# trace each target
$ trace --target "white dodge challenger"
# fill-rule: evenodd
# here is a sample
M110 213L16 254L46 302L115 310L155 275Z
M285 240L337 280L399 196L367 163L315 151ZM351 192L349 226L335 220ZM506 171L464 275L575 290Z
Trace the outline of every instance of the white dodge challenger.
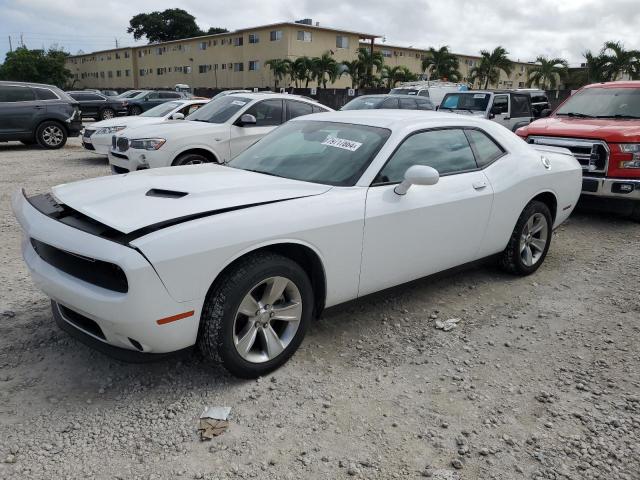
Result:
M543 263L554 229L569 217L581 191L581 166L567 150L550 147L534 148L494 122L435 112L385 110L324 113L295 118L259 141L225 165L210 164L156 169L56 186L51 193L32 196L17 191L11 203L24 232L23 256L35 282L52 300L54 318L63 329L97 348L127 359L148 358L197 345L204 355L241 377L257 377L282 365L299 346L311 319L327 307L495 254L501 266L513 274L530 275Z

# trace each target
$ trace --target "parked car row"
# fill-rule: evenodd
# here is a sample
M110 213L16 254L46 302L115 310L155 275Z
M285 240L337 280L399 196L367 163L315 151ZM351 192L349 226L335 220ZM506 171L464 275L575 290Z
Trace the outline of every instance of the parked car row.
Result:
M83 118L92 118L98 120L105 120L113 118L120 115L138 115L160 104L174 100L187 98L186 94L180 92L168 91L159 91L137 90L126 92L121 95L111 96L96 92L83 90L66 92L79 103Z

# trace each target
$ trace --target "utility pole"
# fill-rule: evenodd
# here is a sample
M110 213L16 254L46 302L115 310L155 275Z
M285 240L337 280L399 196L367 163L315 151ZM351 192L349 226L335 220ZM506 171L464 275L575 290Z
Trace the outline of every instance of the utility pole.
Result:
M24 47L23 35L21 32L20 37L20 44L23 49Z
M8 37L9 40L10 52L12 52L12 40L10 34Z
M115 46L117 50L118 47L118 39L116 36L115 41Z

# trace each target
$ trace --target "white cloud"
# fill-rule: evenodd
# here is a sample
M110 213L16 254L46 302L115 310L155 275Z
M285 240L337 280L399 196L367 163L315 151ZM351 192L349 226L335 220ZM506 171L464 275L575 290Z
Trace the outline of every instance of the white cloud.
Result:
M528 0L372 0L365 1L345 0L283 0L279 1L237 0L230 2L195 0L183 0L180 6L194 15L202 29L218 26L234 29L287 20L310 17L324 25L385 35L387 43L419 47L449 45L455 52L473 54L502 44L513 59L532 60L540 54L567 58L573 64L579 63L585 50L598 50L604 41L612 39L623 41L628 48L640 48L640 32L637 27L640 17L637 0L611 0L604 2L597 0L539 0L535 2ZM105 49L114 46L116 37L121 45L134 43L126 32L129 19L137 13L176 7L175 2L160 0L88 2L84 0L68 0L61 2L46 0L0 0L0 9L3 21L0 25L0 59L8 49L7 35L12 34L14 48L22 31L27 46L34 48L57 43L72 52Z

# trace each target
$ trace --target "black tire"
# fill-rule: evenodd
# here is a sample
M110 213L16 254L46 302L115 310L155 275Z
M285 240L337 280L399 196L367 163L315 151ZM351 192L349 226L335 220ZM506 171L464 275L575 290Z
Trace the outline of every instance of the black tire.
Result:
M519 217L508 244L498 261L501 268L510 273L524 276L534 273L544 261L551 243L553 221L551 213L547 205L542 202L534 200L527 205ZM525 228L530 219L537 215L541 215L546 223L546 236L544 248L539 252L539 256L535 262L531 265L526 264L521 251L521 242Z
M197 344L199 349L206 358L225 367L233 375L243 378L256 378L276 369L286 362L301 344L312 316L314 300L312 285L306 273L297 263L286 257L271 252L258 252L242 259L216 281L207 294L201 317ZM240 303L252 289L266 279L276 276L283 277L293 282L299 291L302 304L301 319L297 330L284 350L274 358L260 363L248 361L239 354L234 343L234 324Z
M99 117L100 120L104 120L111 119L115 117L115 111L111 108L104 108L100 113Z
M129 108L129 115L136 116L136 115L140 115L142 112L142 111L141 107L135 105Z
M186 153L179 156L172 162L172 166L179 166L200 164L205 163L209 163L211 162L210 158L198 153Z
M45 121L39 125L36 131L36 138L39 145L46 149L57 149L61 148L66 144L67 138L67 132L63 125L55 121Z

